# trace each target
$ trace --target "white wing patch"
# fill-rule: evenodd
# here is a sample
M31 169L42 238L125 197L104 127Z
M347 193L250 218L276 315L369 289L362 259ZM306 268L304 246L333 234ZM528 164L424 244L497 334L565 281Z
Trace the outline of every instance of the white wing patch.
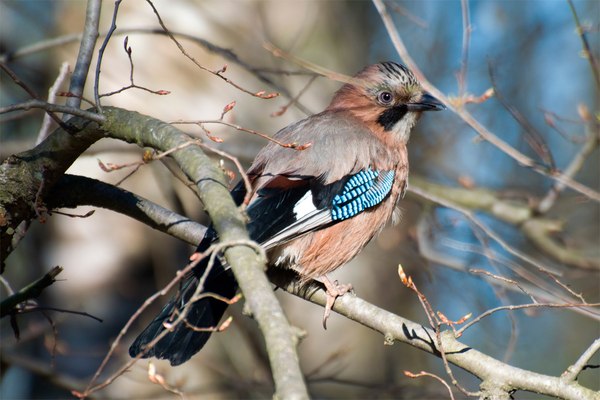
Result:
M296 203L293 210L297 221L302 219L309 214L316 210L313 202L312 191L308 190L304 196Z

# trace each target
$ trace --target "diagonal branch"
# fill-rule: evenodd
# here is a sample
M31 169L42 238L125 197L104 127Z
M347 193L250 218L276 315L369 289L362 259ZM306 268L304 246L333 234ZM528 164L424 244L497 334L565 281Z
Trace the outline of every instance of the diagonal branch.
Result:
M68 97L66 103L68 107L79 108L81 104L81 99L92 59L97 39L99 35L98 30L102 0L88 0L86 11L86 17L78 53L77 60L71 79L69 90L74 96ZM62 118L65 120L68 119L66 115Z
M205 233L206 227L129 191L91 178L67 174L56 184L46 198L46 204L49 209L66 207L71 208L85 205L105 208L128 216L148 226L177 238L191 245L197 245Z

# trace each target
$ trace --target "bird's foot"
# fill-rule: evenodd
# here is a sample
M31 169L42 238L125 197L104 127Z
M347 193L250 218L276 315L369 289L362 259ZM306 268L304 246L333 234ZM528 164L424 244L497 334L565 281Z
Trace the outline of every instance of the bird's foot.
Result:
M327 276L323 276L321 280L325 287L327 296L324 314L323 317L323 321L322 321L324 329L327 329L326 323L331 311L337 297L341 296L353 289L351 284L339 284L338 280L331 282Z

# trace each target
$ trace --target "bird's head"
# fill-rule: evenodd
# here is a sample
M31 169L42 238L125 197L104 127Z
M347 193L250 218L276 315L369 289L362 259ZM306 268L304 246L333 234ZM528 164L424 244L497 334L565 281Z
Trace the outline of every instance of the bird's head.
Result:
M411 131L421 115L423 111L429 111L442 110L446 108L441 102L425 91L409 69L395 62L381 62L367 67L360 72L339 90L328 107L329 111L347 111L363 122L374 132L385 137L389 140L407 142ZM393 135L393 139L388 136Z

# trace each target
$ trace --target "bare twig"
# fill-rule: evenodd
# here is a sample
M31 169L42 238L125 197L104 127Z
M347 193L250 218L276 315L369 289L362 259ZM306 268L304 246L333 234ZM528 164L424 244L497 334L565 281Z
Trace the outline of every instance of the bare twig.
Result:
M304 150L310 147L312 144L311 142L305 143L300 144L295 142L289 143L285 143L258 131L243 127L239 125L228 122L221 120L200 120L202 121L195 120L193 121L181 120L171 122L171 124L190 124L202 126L204 124L219 124L227 126L243 132L246 132L258 136L274 143L282 147L287 148L294 149L300 151Z
M522 309L539 308L569 308L585 306L590 307L599 307L600 303L565 303L561 304L553 303L536 303L538 302L526 304L501 306L487 310L472 320L456 332L461 335L470 327L482 320L482 319L499 311L507 310L510 311Z
M589 43L585 34L586 33L584 29L579 20L579 18L572 0L568 0L568 3L574 18L577 30L577 32L580 37L584 51L585 58L589 59L590 66L592 70L592 73L595 79L597 89L600 89L600 72L598 64L596 59L590 47Z
M35 108L41 109L47 111L65 113L81 117L96 122L103 123L106 119L104 116L88 111L62 105L46 103L45 101L33 99L22 103L14 104L0 108L0 114L11 112L18 110L27 110Z
M179 323L184 323L190 307L193 303L205 297L213 297L208 293L203 293L205 280L214 264L216 256L227 248L240 245L250 247L264 254L264 252L255 242L244 240L218 243L212 245L203 253L196 256L196 252L191 258L191 262L183 269L179 271L176 275L165 287L148 298L144 303L132 316L122 329L117 337L113 342L108 352L83 393L77 394L77 396L83 398L111 384L154 346L164 337L170 333L170 329L174 329ZM171 289L182 279L202 260L208 256L210 256L207 268L198 283L192 296L185 307L180 311L174 310L173 322L169 322L169 329L164 330L146 345L145 349L104 381L94 386L94 384L104 369L121 340L127 332L130 326L145 309L160 296L164 296Z
M454 204L439 196L428 193L419 188L414 187L410 190L415 193L424 198L447 207L455 210L459 212L496 242L501 245L504 250L516 257L532 265L545 274L558 285L573 296L578 298L583 304L585 301L581 295L576 293L557 279L555 276L555 272L550 270L531 257L508 244L501 236L481 222L471 211L463 207Z
M71 79L69 90L74 96L67 98L66 105L75 108L79 108L81 103L80 98L83 94L84 87L86 82L96 43L98 36L98 30L102 0L87 0L86 17L78 54L76 64ZM65 121L67 116L62 116Z
M38 96L33 89L32 89L23 81L5 64L0 62L0 67L4 72L8 74L13 81L24 90L35 100L40 100ZM47 115L55 121L59 126L63 126L59 118L50 110L46 110ZM1 110L5 108L0 109Z
M479 396L480 392L472 392L461 386L455 377L450 367L446 347L445 349L441 335L441 325L448 322L444 316L444 321L438 317L425 295L419 291L411 277L405 274L401 265L398 265L398 272L401 280L404 285L415 292L422 306L429 321L431 327L434 331L437 346L435 346L443 363L446 372L450 378L453 385L463 393L468 396ZM453 331L454 327L451 324Z
M226 65L219 70L214 71L200 64L195 58L188 54L184 47L179 42L166 26L151 0L145 0L150 5L160 24L164 31L176 45L183 54L199 68L220 78L237 89L243 92L262 99L270 99L278 96L278 93L266 93L265 91L253 92L246 89L237 84L230 79L223 75L227 67Z
M573 177L580 171L590 154L597 148L600 143L600 137L597 131L598 127L595 122L589 122L586 130L587 134L586 141L579 151L573 158L564 171L565 176ZM547 213L554 204L559 195L565 188L565 184L561 182L556 182L543 199L539 203L537 207L537 211L542 214Z
M449 396L451 400L454 400L454 396L450 387L446 381L440 377L434 374L423 371L421 371L418 373L414 373L405 370L404 375L410 378L417 378L421 377L426 376L433 378L437 380L445 386L448 392Z
M253 193L252 186L247 174L238 159L232 155L226 152L211 147L199 142L198 145L207 150L215 153L232 161L238 170L245 187L245 194L244 199L242 203L245 206L247 206Z
M501 104L521 126L524 130L524 138L531 148L541 159L545 163L553 170L557 169L551 152L546 142L541 134L537 130L518 109L505 99L496 82L494 70L491 61L488 65L489 74L493 89L496 97Z
M398 3L391 1L386 1L386 4L395 12L403 16L407 17L410 21L414 23L421 28L425 29L428 28L427 22L423 19L416 16L408 11L405 7L401 7Z
M119 7L122 0L115 0L114 8L111 25L107 34L99 50L95 73L94 88L94 96L95 106L100 113L102 110L100 102L99 88L99 84L101 69L101 65L103 58L104 52L111 38L117 27L116 22L118 14Z
M459 342L449 330L440 335L447 358L449 362L482 379L482 396L493 391L497 394L502 393L508 399L508 393L513 390L525 390L566 399L578 400L585 399L592 400L597 398L597 393L593 390L586 388L575 382L566 382L559 377L544 375L514 367L488 356L469 346ZM435 339L436 334L433 330L425 328L421 325L379 308L355 296L347 294L336 299L333 310L384 335L386 344L396 341L406 343L441 358L440 350ZM279 287L297 296L323 306L327 303L325 291L320 288L316 290L315 286L301 287L290 278L291 272L274 269L270 274L272 281Z
M207 50L224 58L234 64L238 65L252 74L261 81L274 88L276 91L289 98L294 98L288 89L269 78L266 74L308 75L312 73L303 71L283 71L253 66L238 57L232 50L219 46L200 37L182 32L170 31L173 36L191 41ZM70 34L39 42L24 47L13 52L0 55L0 62L5 62L59 46L76 42L81 39L82 34ZM147 28L131 28L129 29L119 29L114 32L112 36L134 34L151 34L169 36L163 29ZM308 108L297 102L296 105L302 112L308 115L312 114ZM106 37L108 33L100 33L100 37Z
M153 383L160 385L164 389L170 392L179 396L183 399L185 399L184 393L179 389L175 387L168 384L163 376L156 371L156 367L154 363L150 362L148 366L148 379Z
M143 86L135 85L134 78L134 65L132 55L133 50L128 44L128 36L126 36L124 40L124 50L127 54L130 66L130 72L129 76L130 84L117 90L107 93L102 94L98 97L106 97L114 95L125 91L133 88L143 90L150 93L158 95L166 95L170 94L170 91L164 90L152 90Z
M148 344L145 351L141 353L135 358L131 360L119 369L102 383L94 385L106 366L120 342L132 325L146 308L150 306L158 297L164 296L178 283L208 254L208 250L203 255L190 262L185 268L177 272L176 276L164 287L146 299L144 303L140 306L123 327L113 342L100 365L82 393L78 394L78 397L83 398L109 385L146 353L146 351L157 343L170 332L167 330L164 331ZM172 324L174 326L185 318L186 312L184 309L177 321ZM201 282L197 287L201 287Z
M533 302L542 301L549 302L568 302L573 300L571 298L567 298L562 294L553 293L550 289L538 282L535 275L529 273L521 266L516 272L527 280L527 282L520 282L519 286L515 286L512 282L501 279L497 279L489 273L484 273L484 279L491 285L498 285L506 289L520 293L524 292L531 297ZM417 226L418 245L420 254L426 259L438 264L446 266L455 270L465 272L470 272L470 266L446 254L440 254L429 244L428 235L426 231L426 221L423 217ZM600 314L589 307L570 308L568 309L596 320L600 320ZM472 272L480 275L479 269ZM511 269L519 266L516 263ZM523 287L522 291L519 287Z
M283 106L277 111L272 113L271 116L280 116L284 114L287 110L289 107L298 102L299 98L305 93L318 76L313 74L304 87L299 91L297 95L292 98L287 104Z

